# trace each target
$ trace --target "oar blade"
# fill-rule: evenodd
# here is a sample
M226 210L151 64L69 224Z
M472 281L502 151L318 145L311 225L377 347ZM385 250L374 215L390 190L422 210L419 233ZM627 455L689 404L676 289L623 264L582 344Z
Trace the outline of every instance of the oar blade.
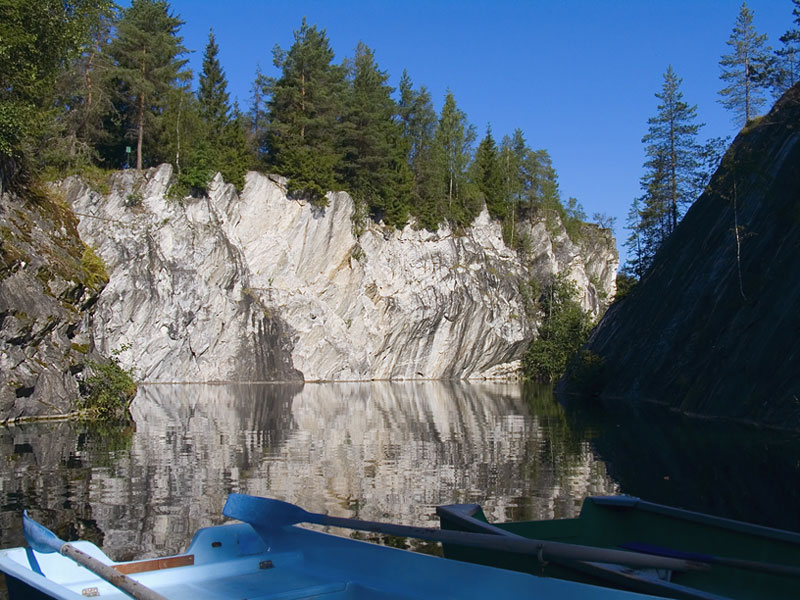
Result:
M27 542L32 549L41 553L47 553L58 552L65 542L57 537L53 532L37 522L28 515L27 511L23 511L23 531Z
M274 527L278 527L305 522L314 522L314 515L293 504L274 499L231 493L228 498L222 512L225 516L254 525Z

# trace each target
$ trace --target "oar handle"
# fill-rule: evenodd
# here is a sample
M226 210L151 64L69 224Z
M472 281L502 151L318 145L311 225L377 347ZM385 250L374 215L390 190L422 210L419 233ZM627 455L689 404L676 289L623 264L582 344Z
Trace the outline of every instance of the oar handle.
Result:
M137 581L130 578L68 543L64 543L59 550L59 553L71 559L85 567L109 583L137 600L167 600L164 596L143 585Z
M654 555L676 558L681 558L721 566L768 573L775 575L800 578L800 568L788 565L764 562L745 559L732 558L702 553L691 552L640 542L626 543L623 548L638 552Z
M404 537L409 537L444 543L517 553L532 554L543 560L574 560L578 561L612 563L634 567L664 569L683 571L692 570L709 570L709 565L693 561L657 556L625 551L530 539L519 537L507 537L489 534L454 531L359 520L310 513L308 521L328 525L375 532Z
M785 565L740 559L727 558L725 557L711 556L710 559L711 564L768 573L781 576L800 577L800 568Z

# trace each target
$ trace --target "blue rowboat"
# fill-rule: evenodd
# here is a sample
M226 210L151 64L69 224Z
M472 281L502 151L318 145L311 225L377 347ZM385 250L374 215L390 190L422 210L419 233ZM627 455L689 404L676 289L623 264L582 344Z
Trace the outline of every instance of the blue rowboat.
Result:
M45 551L17 548L0 551L0 569L6 576L10 600L49 598L63 600L82 600L89 595L112 599L129 597L110 583L62 554L63 547L47 553L50 544L71 546L128 577L154 598L205 600L217 599L280 600L319 598L327 600L346 599L476 598L610 600L632 600L652 597L429 556L332 535L299 527L278 518L204 528L197 532L185 554L159 559L117 563L112 561L94 544L83 540L67 545L34 521L25 525L38 529L28 543Z

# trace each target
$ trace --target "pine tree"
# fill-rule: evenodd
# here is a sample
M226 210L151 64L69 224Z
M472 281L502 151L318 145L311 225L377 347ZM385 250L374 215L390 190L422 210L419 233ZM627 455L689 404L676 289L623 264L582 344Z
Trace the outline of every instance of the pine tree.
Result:
M687 208L703 190L720 157L720 150L725 141L718 138L710 140L703 146L697 144L697 134L703 125L696 122L696 107L685 103L680 88L681 81L670 65L665 74L662 89L656 96L660 101L657 115L648 120L648 132L642 139L646 152L645 170L640 183L644 195L635 199L628 215L627 228L631 233L625 244L629 251L629 256L626 271L638 278L648 269L657 251L676 226Z
M648 132L642 139L648 159L645 163L647 193L645 197L645 204L670 220L666 225L667 236L676 227L685 207L694 201L697 188L700 149L697 144L698 131L702 125L696 122L696 106L691 106L684 102L680 86L682 81L675 73L670 64L665 74L662 90L655 96L661 101L658 106L658 114L648 120L649 127Z
M119 109L123 116L126 136L136 140L136 168L141 169L143 165L143 150L145 143L149 141L152 155L157 156L161 142L157 137L159 125L170 91L179 81L190 77L190 73L184 70L187 60L178 58L187 52L178 33L184 21L170 13L169 3L164 0L133 0L130 7L124 11L117 28L117 36L109 45L109 54L113 62L113 75L118 83Z
M287 52L276 47L274 51L274 65L282 71L281 77L272 83L272 95L268 104L271 119L268 128L269 163L281 174L289 177L290 192L306 194L317 203L324 204L324 194L338 185L336 174L340 159L338 145L343 100L345 92L344 68L332 64L334 55L324 30L320 31L316 26L309 26L304 17L300 29L294 32L294 43Z
M440 116L434 140L440 190L447 202L445 217L461 225L468 225L477 213L474 199L469 195L467 171L471 158L471 146L475 137L474 129L467 121L466 114L457 107L452 92L448 91Z
M352 64L351 83L342 128L342 158L339 168L341 179L349 188L357 201L366 205L373 217L383 220L387 225L401 227L406 223L408 216L408 201L411 189L411 177L404 144L402 124L396 119L398 108L391 96L393 89L387 85L388 75L379 69L372 51L364 43L358 43Z
M773 80L773 91L776 96L781 95L800 80L800 28L788 29L779 39L783 46L775 51L776 59ZM794 7L792 13L795 17L794 21L796 25L800 26L800 0L792 0Z
M745 124L754 118L766 101L763 88L767 85L771 66L770 49L766 44L767 35L757 33L753 24L753 12L743 3L731 35L727 43L732 49L732 53L721 56L720 65L722 69L721 79L728 85L718 92L722 98L720 102L726 108L733 111L737 121Z
M505 200L499 152L491 132L491 127L487 125L487 133L477 148L472 166L473 173L472 178L482 195L488 211L492 217L501 220L505 219L508 215L509 206Z

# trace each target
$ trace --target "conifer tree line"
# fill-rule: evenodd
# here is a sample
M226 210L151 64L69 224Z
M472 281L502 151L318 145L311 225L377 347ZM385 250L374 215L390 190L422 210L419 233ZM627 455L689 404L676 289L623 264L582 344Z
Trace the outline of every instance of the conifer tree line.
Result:
M702 143L698 143L698 134L703 125L697 121L697 107L684 101L680 86L682 81L670 65L665 74L661 91L655 94L659 101L656 115L648 120L648 131L642 140L645 151L644 173L640 181L642 195L634 199L625 225L630 234L625 243L629 254L622 271L623 279L638 280L649 268L658 249L672 232L688 208L705 189L729 142L729 138L711 138ZM730 36L726 43L731 51L719 60L723 88L719 90L720 103L731 112L736 125L744 126L756 118L765 107L770 96L777 98L800 80L800 0L792 0L793 27L780 37L780 47L774 51L767 43L767 35L757 33L754 22L754 15L745 2L740 9Z
M129 8L120 9L109 0L0 0L3 77L11 83L0 91L0 153L35 171L51 170L60 175L91 167L140 169L166 162L174 164L179 194L202 192L216 172L241 189L246 171L254 169L286 176L289 192L323 205L326 191L346 190L354 197L360 219L369 217L400 228L413 219L419 226L434 229L446 222L458 228L469 225L485 204L493 217L502 221L507 241L517 245L516 224L534 211L557 211L565 222L584 217L576 200L564 207L560 201L557 176L547 151L530 149L520 129L496 142L489 126L478 146L475 130L449 90L438 113L426 86L416 86L405 71L396 90L388 84L389 75L378 66L373 49L360 42L351 56L337 63L325 30L302 20L289 48L274 47L272 59L279 75L268 78L257 68L246 109L231 101L214 31L210 30L195 84L180 31L184 23L165 0L133 0ZM31 30L37 39L52 40L53 47L33 48L30 43Z

